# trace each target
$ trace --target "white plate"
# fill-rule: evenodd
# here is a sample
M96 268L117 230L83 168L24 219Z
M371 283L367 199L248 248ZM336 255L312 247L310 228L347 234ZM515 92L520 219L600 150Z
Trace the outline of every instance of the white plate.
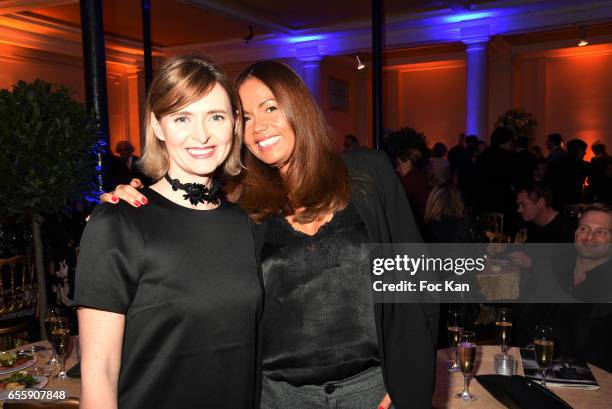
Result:
M31 388L21 389L26 391L29 390L38 390L43 388L47 385L48 381L48 377L44 376L36 375L32 375L33 378L36 379L39 383L35 385ZM8 399L8 396L11 391L9 390L3 390L0 394L0 401Z
M5 369L1 369L0 371L0 375L8 374L25 369L35 364L37 360L35 356L31 356L33 357L29 360L18 366L11 368Z

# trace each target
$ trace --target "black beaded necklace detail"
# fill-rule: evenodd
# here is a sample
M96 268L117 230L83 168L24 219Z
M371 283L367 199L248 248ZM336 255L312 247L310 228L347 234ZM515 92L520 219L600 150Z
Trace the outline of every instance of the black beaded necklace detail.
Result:
M189 201L192 205L196 206L200 203L208 203L216 205L220 203L220 192L221 194L220 184L218 180L214 178L212 180L212 186L210 189L204 185L199 183L187 183L183 184L177 179L170 178L166 173L165 178L169 183L174 191L182 190L187 193L183 194L184 199Z

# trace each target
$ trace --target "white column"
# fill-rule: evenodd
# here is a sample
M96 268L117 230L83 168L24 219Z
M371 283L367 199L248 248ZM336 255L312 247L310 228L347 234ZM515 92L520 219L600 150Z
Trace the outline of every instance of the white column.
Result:
M320 65L322 58L318 56L317 57L301 58L302 63L303 67L303 79L314 98L320 106L322 102L321 97L321 69Z
M466 51L467 55L467 73L466 96L466 135L475 134L481 139L487 139L488 105L488 82L487 59L487 41L480 41L478 42L468 42Z

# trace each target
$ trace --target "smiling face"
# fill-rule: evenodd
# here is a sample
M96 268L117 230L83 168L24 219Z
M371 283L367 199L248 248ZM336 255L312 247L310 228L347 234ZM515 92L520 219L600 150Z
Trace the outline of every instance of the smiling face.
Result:
M261 81L253 77L249 77L240 85L239 93L243 108L245 125L244 142L250 152L260 160L268 165L276 167L282 170L289 162L295 148L295 133L270 89Z
M585 213L581 218L578 226L575 232L575 242L576 249L579 255L585 258L596 259L610 257L610 251L612 247L612 215L607 212L591 210Z
M207 183L210 176L226 159L231 149L234 131L234 119L229 96L223 87L217 83L206 95L173 113L164 116L158 121L152 113L151 118L151 125L156 137L164 142L169 158L169 175L174 178L178 178L184 183L190 182Z

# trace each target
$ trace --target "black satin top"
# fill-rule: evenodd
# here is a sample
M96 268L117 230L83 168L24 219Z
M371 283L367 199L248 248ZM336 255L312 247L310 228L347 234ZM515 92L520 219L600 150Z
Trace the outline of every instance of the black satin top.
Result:
M251 409L257 408L258 383L256 334L262 295L254 244L248 217L238 206L224 202L215 210L196 210L182 207L148 188L143 191L150 203L138 209L125 204L97 206L83 234L76 278L76 305L118 313L126 316L118 388L118 409L170 408L174 409L213 408Z
M266 291L263 319L263 374L274 380L288 382L296 386L311 384L317 385L347 378L373 366L380 365L370 281L366 269L359 265L361 244L368 241L368 235L364 224L353 205L349 204L347 208L339 212L313 236L298 232L282 217L269 218L262 254L262 266Z

